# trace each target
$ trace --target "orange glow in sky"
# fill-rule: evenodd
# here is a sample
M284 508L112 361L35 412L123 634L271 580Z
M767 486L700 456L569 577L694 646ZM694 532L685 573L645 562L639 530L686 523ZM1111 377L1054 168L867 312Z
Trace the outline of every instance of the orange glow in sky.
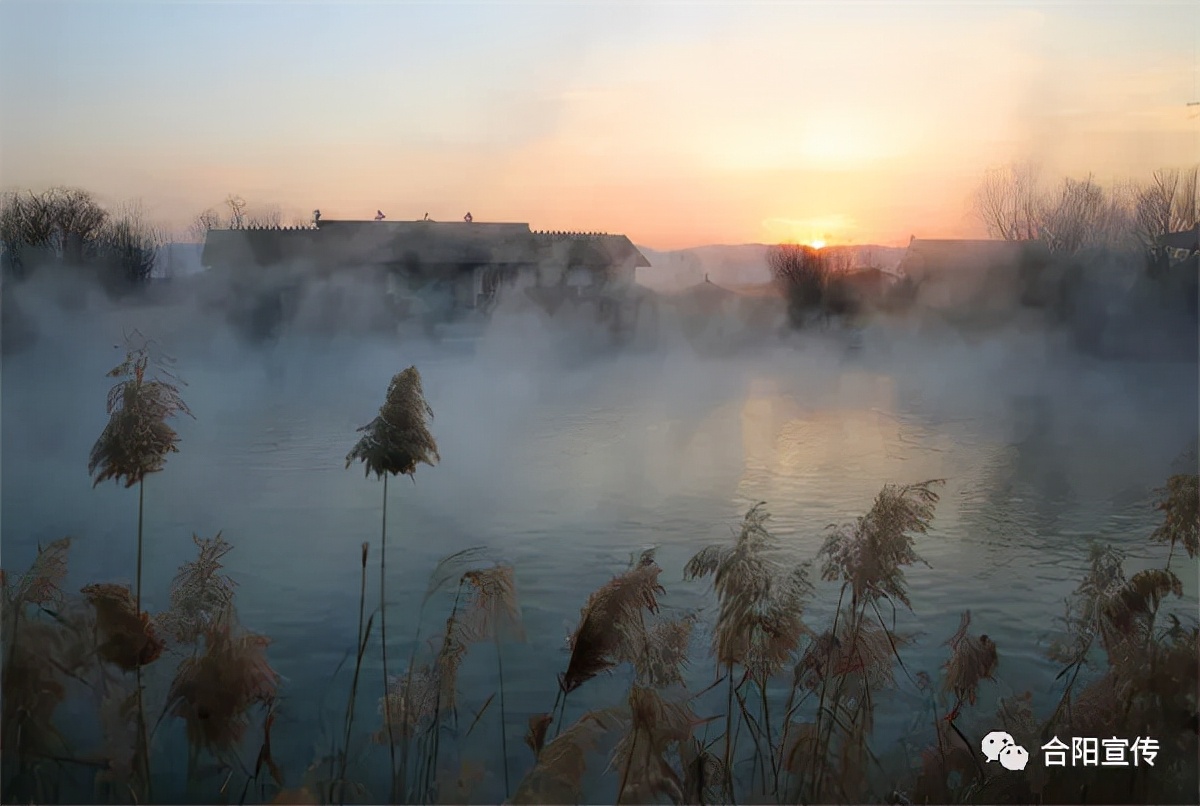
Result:
M1193 5L1180 4L826 4L480 5L464 16L455 5L219 3L62 4L0 3L0 180L7 189L73 184L113 202L140 199L151 214L181 232L195 214L237 193L254 209L278 205L286 224L319 208L324 218L365 218L458 220L469 210L477 221L524 221L539 229L621 232L651 249L758 242L906 244L910 236L971 237L983 234L970 208L972 193L988 167L1033 159L1048 178L1093 174L1104 184L1145 177L1156 168L1189 165L1200 152L1200 123L1185 105L1197 98L1197 19Z

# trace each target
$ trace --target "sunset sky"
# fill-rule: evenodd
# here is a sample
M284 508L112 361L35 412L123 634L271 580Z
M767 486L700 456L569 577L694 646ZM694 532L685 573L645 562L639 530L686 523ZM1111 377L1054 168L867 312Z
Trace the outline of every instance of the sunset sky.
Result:
M535 228L618 231L651 248L786 240L902 244L913 234L930 238L979 235L969 200L987 167L1034 159L1047 177L1093 173L1105 184L1191 163L1200 157L1199 87L1200 16L1194 3L589 3L306 3L256 2L26 3L4 0L0 7L0 182L6 189L73 185L92 190L108 203L139 198L156 219L182 229L192 215L236 192L254 207L278 204L286 223L319 207L325 218L371 218L379 208L391 219L459 220L468 209L477 221L525 221Z

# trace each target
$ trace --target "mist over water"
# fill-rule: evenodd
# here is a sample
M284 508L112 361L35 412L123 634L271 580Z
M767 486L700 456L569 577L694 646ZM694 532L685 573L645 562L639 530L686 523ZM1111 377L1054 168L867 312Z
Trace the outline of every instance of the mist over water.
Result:
M344 464L358 428L374 418L392 375L413 363L420 370L442 462L389 483L389 632L406 659L428 575L440 557L474 545L513 563L530 641L506 650L511 765L516 778L532 763L522 740L528 715L549 710L566 659L565 640L589 592L623 569L633 551L658 546L668 607L715 609L706 585L681 582L683 564L699 547L728 540L748 507L765 500L775 530L800 559L814 557L828 525L863 515L883 484L945 479L932 531L915 545L928 564L907 571L914 614L898 614L898 629L921 634L903 654L910 669L936 673L962 610L1000 647L998 682L982 688L980 713L993 713L996 697L1029 689L1040 707L1055 701L1054 667L1043 655L1052 619L1087 567L1089 541L1109 542L1129 551L1128 572L1162 561L1145 539L1156 525L1155 494L1197 436L1200 380L1195 360L1108 360L1079 353L1062 334L1022 325L969 338L947 330L877 322L851 341L834 331L764 341L754 350L713 358L670 332L649 349L593 349L587 327L554 325L538 313L502 311L477 341L446 341L321 330L251 347L191 300L133 304L32 286L6 290L37 329L36 340L4 356L2 379L3 567L20 572L35 557L37 544L72 535L68 592L95 581L133 581L137 493L110 483L92 489L87 454L106 423L107 371L123 359L122 334L137 328L176 359L193 419L179 418L180 452L146 482L145 606L163 611L176 568L195 555L191 535L225 534L241 622L271 638L270 661L284 677L275 755L293 775L327 751L345 707L348 668L331 679L355 641L361 542L371 542L368 609L377 601L381 483ZM494 688L492 658L484 650L470 655L460 680L466 704L477 709ZM361 688L360 732L378 728L379 656L373 640ZM916 707L899 697L880 712L878 746L893 753ZM571 714L618 697L626 677L621 671L572 695ZM385 749L362 748L360 775L381 798ZM823 628L833 610L837 590L820 585L807 621ZM494 759L496 721L488 719L466 745ZM156 741L186 759L180 726L164 722ZM503 798L503 779L491 764L479 797ZM1185 607L1196 607L1197 569L1184 563ZM442 599L430 605L424 634L434 634L445 615ZM691 673L699 689L711 681L711 664L697 661ZM704 658L706 633L698 632L695 657Z

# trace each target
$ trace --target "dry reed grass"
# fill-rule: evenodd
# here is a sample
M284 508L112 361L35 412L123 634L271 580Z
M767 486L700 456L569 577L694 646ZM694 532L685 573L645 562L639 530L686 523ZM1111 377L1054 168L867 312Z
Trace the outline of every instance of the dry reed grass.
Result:
M906 589L903 567L922 561L914 549L913 534L925 534L930 527L938 497L931 487L944 483L939 479L909 485L887 485L879 494L869 512L853 524L834 529L819 552L824 559L823 578L830 581L842 581L849 584L856 600L888 597L911 608Z
M666 701L655 688L633 685L628 696L629 719L624 734L611 754L609 770L621 776L616 799L617 803L654 803L662 796L677 804L686 802L684 776L672 766L669 756L691 741L694 727L702 723L687 705Z
M350 467L356 459L363 462L365 475L373 473L383 480L383 494L380 559L380 640L383 663L383 705L390 708L392 683L388 665L387 607L386 592L387 482L390 475L406 474L415 482L415 472L419 464L433 465L440 461L436 441L428 429L427 420L433 418L433 411L425 399L420 375L416 367L410 366L392 378L378 416L365 426L358 429L363 435L346 456L346 468ZM384 728L388 736L389 756L393 772L390 800L396 800L406 771L397 771L392 716L385 709ZM407 763L407 744L402 752Z
M134 597L128 586L106 583L87 586L81 590L96 611L96 627L99 636L97 651L101 659L116 666L123 671L134 671L151 663L160 657L165 647L164 642L158 636L149 613L137 611Z
M197 558L184 564L172 582L170 593L170 609L156 620L161 628L176 641L185 644L196 644L231 610L235 592L235 582L227 575L220 573L223 566L221 561L233 548L219 533L209 540L193 535L192 539L199 551Z
M210 750L218 757L235 749L242 740L249 725L249 711L256 705L270 706L277 693L279 676L271 667L266 656L269 638L241 629L231 616L206 629L204 653L185 659L180 665L171 685L167 703L173 715L184 721L189 742L193 747Z
M766 527L769 516L761 502L747 511L734 544L730 546L710 546L695 554L684 568L685 579L712 577L719 606L713 641L713 651L718 664L725 667L744 666L755 680L764 681L780 671L799 645L801 637L809 632L802 619L805 605L812 592L806 565L785 569L770 554L779 547L777 539Z
M366 475L373 473L380 479L389 474L414 476L418 464L434 465L440 459L436 442L427 426L427 418L432 418L433 411L424 398L420 374L415 367L409 367L392 378L387 391L385 402L374 420L359 429L363 436L346 457L347 469L356 460L363 461Z
M713 658L727 675L727 709L715 718L699 719L687 700L659 689L682 689L696 617L659 617L661 569L650 550L590 596L570 637L570 660L558 680L560 698L602 673L629 662L634 680L620 706L590 711L548 741L555 713L531 716L527 739L535 761L514 791L513 803L567 803L582 800L590 756L612 741L606 770L616 782L616 802L704 803L773 797L782 802L862 802L879 796L870 779L878 760L869 746L880 691L896 684L896 666L912 679L898 652L909 640L888 627L879 605L897 602L911 608L903 568L919 561L913 537L929 531L938 497L930 483L884 487L865 516L830 533L821 549L822 579L842 586L832 625L817 635L802 620L812 590L806 565L781 565L763 504L750 508L732 545L705 548L686 563L686 578L712 578L719 609L711 638ZM280 789L271 802L334 802L367 797L361 785L345 780L345 753L337 786L319 786L311 769L298 787L289 788L271 753L271 732L280 679L266 659L267 639L241 628L234 612L234 584L221 570L230 546L219 533L208 541L193 536L199 555L181 568L171 587L171 610L152 620L126 585L90 584L79 601L63 593L69 540L42 548L29 571L14 581L4 574L4 748L21 758L25 789L5 787L26 800L54 799L47 758L58 763L69 751L53 723L74 682L91 685L89 664L100 672L98 719L105 732L104 745L91 761L111 797L144 797L148 760L141 701L142 687L110 673L141 670L163 655L163 634L195 651L178 665L164 709L183 722L192 754L206 749L224 763L224 799L256 707L265 707L262 748L243 794L265 769ZM948 718L933 720L933 744L923 752L910 800L919 802L1091 802L1114 792L1122 802L1176 802L1195 778L1199 630L1162 609L1183 587L1169 564L1176 545L1196 556L1196 476L1172 476L1158 505L1164 520L1150 540L1170 545L1166 567L1125 576L1121 553L1099 548L1069 605L1058 655L1067 664L1062 702L1049 718L1037 719L1028 696L1002 699L997 717L1020 745L1037 747L1047 735L1153 735L1163 742L1156 779L1125 770L1099 781L1078 770L1054 778L1038 770L1016 777L984 769L958 720L960 708L978 703L981 683L996 676L998 649L986 635L971 636L969 610L948 642L941 689L954 702ZM440 563L425 599L457 579L457 594L430 662L387 680L377 740L394 748L396 735L425 741L420 779L407 798L467 800L481 779L469 759L452 769L437 763L442 734L462 738L454 714L459 705L458 670L473 644L496 644L502 738L506 724L501 639L525 639L513 568L506 565L466 568L467 553ZM161 468L177 437L146 422L185 410L172 385L145 380L147 358L131 351L109 403L111 419L88 469L131 486ZM440 461L415 367L394 377L384 407L347 458L347 468L357 458L385 482L384 539L387 477ZM790 666L794 675L778 742L772 729L767 681ZM755 744L749 787L736 774L734 720ZM723 716L726 721L724 760L695 735L698 726ZM360 594L359 666L370 630ZM762 700L757 716L743 689L753 681ZM1089 664L1100 674L1079 680ZM509 757L504 745L506 793Z
M569 638L570 656L567 669L558 679L562 694L569 694L588 680L625 662L635 663L646 645L645 613L658 613L658 596L665 591L658 581L662 570L655 560L653 550L645 551L632 567L591 594L581 611L579 623Z
M1163 513L1163 522L1154 532L1151 539L1155 542L1169 544L1172 554L1177 543L1183 547L1189 558L1194 558L1200 550L1200 474L1177 474L1170 477L1165 488L1159 491L1162 497L1156 504L1156 508ZM1170 554L1166 565L1170 566Z
M993 680L998 658L996 645L986 634L975 637L968 634L971 619L970 611L964 611L958 629L946 643L951 648L951 655L945 666L945 688L954 694L956 701L955 709L965 701L972 705L976 703L979 684L984 680Z
M110 390L107 401L108 423L91 451L88 468L89 475L95 475L95 485L109 479L124 481L126 489L142 481L146 475L163 470L168 453L178 451L179 436L166 420L180 413L192 415L179 393L180 380L169 369L172 359L151 352L152 342L135 333L127 341L130 346L125 361L109 372L109 377L121 378ZM149 371L156 377L146 377Z
M514 804L556 804L579 803L582 798L582 784L587 768L587 756L598 748L601 742L620 731L628 722L628 716L622 709L607 708L587 712L550 742L543 747L534 766L519 783L510 802Z
M679 618L659 621L646 631L643 651L634 659L636 678L652 688L665 688L684 685L684 672L689 664L689 656L696 619L694 615L688 614Z
M375 741L383 745L389 741L389 735L411 737L417 732L418 728L428 724L436 712L438 695L440 690L440 680L431 667L425 666L406 676L390 677L386 700L380 699L379 712L384 719L384 727L374 735Z

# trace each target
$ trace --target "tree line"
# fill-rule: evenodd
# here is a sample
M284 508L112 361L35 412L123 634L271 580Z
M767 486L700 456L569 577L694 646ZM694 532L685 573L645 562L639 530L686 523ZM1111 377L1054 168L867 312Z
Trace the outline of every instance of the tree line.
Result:
M148 282L153 273L162 247L174 240L173 233L149 220L140 204L131 202L107 208L89 190L59 186L40 192L20 190L0 194L0 263L5 278L21 281L43 266L69 267L90 273L109 286L136 286ZM232 193L219 208L209 207L192 218L184 236L201 243L209 230L282 226L283 216L279 205L250 206L242 197ZM295 218L292 225L307 225L312 221Z
M139 285L148 281L156 264L160 247L168 242L166 231L148 220L139 203L125 203L108 210L88 191L76 188L56 187L40 193L27 190L7 192L0 199L0 260L5 278L23 279L42 265L59 264L92 271L105 284Z
M1037 167L1026 162L987 171L973 196L974 211L992 239L1041 242L1058 262L1096 252L1126 256L1129 266L1154 255L1159 237L1196 228L1200 222L1199 166L1157 169L1147 181L1121 183L1105 188L1091 174L1082 179L1067 177L1052 186L1041 183ZM768 253L768 267L788 302L790 320L795 327L840 316L855 316L867 305L863 289L854 282L850 252L836 247L819 249L790 242L774 246ZM875 305L902 307L915 294L911 284L901 279Z
M1197 192L1200 166L1156 170L1148 181L1119 183L1105 188L1091 174L1082 179L1067 177L1049 188L1040 184L1038 168L1031 164L1016 164L988 171L975 194L975 210L991 237L1006 240L1042 240L1052 253L1070 255L1089 248L1116 249L1150 248L1161 235L1197 228L1200 219L1200 196Z

